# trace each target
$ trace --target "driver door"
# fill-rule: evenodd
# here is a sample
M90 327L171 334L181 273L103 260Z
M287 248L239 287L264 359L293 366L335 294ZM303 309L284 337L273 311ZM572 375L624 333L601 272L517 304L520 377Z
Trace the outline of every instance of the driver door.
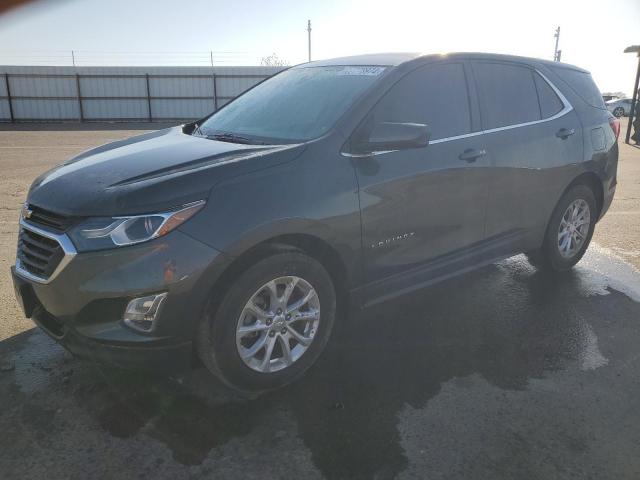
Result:
M465 249L483 241L488 188L487 170L488 164L483 143L483 135L478 130L477 108L470 97L463 62L448 62L427 65L412 71L395 84L369 114L360 130L387 122L427 124L430 131L430 141L426 147L380 152L354 159L360 194L364 259L365 296L372 296L371 301L389 295L394 291L414 288L449 268L456 269L456 259L465 255ZM367 132L355 132L361 136Z

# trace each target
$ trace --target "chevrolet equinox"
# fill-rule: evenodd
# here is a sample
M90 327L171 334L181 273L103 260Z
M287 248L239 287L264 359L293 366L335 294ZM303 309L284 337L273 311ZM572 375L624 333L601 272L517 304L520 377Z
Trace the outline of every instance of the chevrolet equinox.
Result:
M244 392L277 388L296 379L318 359L333 330L338 305L349 302L364 307L524 251L534 266L554 272L566 271L580 260L588 246L596 223L609 208L616 186L618 120L609 113L589 73L575 66L512 56L461 53L448 55L378 54L307 63L280 72L199 121L118 141L83 153L35 179L21 214L16 264L12 269L16 294L24 310L43 330L77 356L124 366L152 367L167 371L188 367L196 357L225 383Z

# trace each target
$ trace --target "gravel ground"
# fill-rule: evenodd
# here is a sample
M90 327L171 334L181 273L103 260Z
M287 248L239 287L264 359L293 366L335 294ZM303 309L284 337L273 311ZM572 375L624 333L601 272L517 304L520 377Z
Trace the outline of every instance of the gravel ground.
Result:
M0 127L0 245L0 477L5 478L324 478L545 479L551 478L640 479L640 322L640 149L621 144L618 191L610 212L597 227L593 246L571 275L556 279L534 271L521 255L370 310L349 313L349 321L316 367L296 385L255 399L237 398L201 369L170 379L118 371L72 358L19 313L10 282L9 266L13 263L19 210L31 181L42 171L87 148L141 132L145 124L125 130L120 125L44 126L21 125Z
M613 204L603 219L597 225L594 236L595 242L610 249L640 270L640 147L626 145L620 141L620 153L618 173L618 184ZM623 123L623 134L626 129L625 121Z

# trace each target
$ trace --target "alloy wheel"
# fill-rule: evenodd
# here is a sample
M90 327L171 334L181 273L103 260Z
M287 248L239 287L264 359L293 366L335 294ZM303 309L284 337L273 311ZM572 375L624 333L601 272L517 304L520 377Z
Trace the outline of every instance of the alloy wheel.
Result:
M263 373L269 373L284 369L299 360L312 343L320 321L320 302L317 293L310 283L298 276L282 276L267 282L254 293L244 307L237 322L236 335L236 346L241 359L250 369Z
M558 232L558 247L560 255L565 258L571 258L581 249L587 238L590 226L590 211L589 206L585 200L581 199L577 199L570 204L566 210L561 220Z

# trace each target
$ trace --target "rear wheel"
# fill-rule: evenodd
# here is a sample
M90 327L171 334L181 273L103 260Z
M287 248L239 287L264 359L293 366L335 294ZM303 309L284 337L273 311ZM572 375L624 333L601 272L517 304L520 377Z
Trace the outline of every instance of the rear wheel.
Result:
M264 391L285 385L297 379L317 360L324 348L332 331L336 308L336 294L329 274L316 260L296 251L273 255L260 261L240 274L226 294L215 312L209 312L201 322L197 347L200 357L209 370L231 387L243 391Z
M621 107L616 107L613 112L613 115L618 118L622 117L624 114L625 113L623 108Z
M576 185L564 194L557 205L548 224L543 245L540 249L526 253L531 264L537 267L559 272L566 271L573 267L582 257L587 249L593 234L597 217L596 203L594 195L591 189L585 185Z

